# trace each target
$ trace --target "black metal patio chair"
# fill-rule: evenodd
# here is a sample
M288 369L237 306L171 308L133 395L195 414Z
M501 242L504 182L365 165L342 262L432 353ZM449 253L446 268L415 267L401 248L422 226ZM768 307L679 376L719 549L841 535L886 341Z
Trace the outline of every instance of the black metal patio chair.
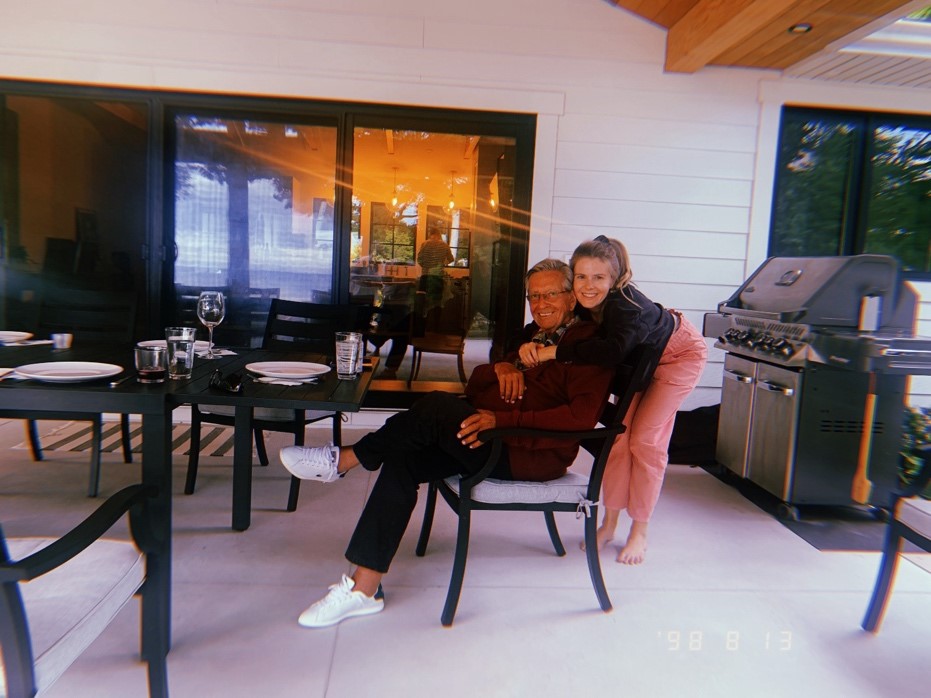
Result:
M921 450L923 465L912 481L892 494L891 517L888 523L880 567L870 602L862 622L863 629L875 633L879 632L893 585L904 540L910 541L926 552L931 552L931 501L921 496L931 481L931 446L926 446Z
M434 516L437 490L458 516L458 530L452 573L441 619L443 626L450 626L454 620L463 582L468 550L472 512L480 510L542 512L556 555L566 555L554 518L554 512L583 512L586 555L590 577L601 609L608 613L612 606L603 581L596 538L599 494L605 466L616 436L626 431L623 422L634 396L648 386L658 361L658 352L645 345L640 345L631 352L629 364L618 370L611 388L611 397L600 420L602 427L581 431L563 431L523 428L506 428L487 430L478 434L481 441L492 441L493 448L486 463L478 473L469 477L456 476L429 483L422 527L416 550L418 557L425 554ZM561 478L546 482L509 481L488 478L500 456L503 440L509 437L560 439L578 442L595 457L588 477L571 471Z
M157 492L152 486L131 485L112 495L76 527L60 538L5 538L0 529L0 697L25 698L44 693L114 620L121 608L138 593L146 604L147 599L165 595L147 575L147 500ZM167 652L167 629L157 627L159 614L143 614L142 633L143 659L147 664L149 696L159 698L168 695L166 656ZM101 538L128 511L134 542ZM102 674L100 692L105 692L106 678Z
M333 354L335 331L358 329L367 324L371 310L369 306L350 304L341 305L321 304L285 300L274 298L271 302L262 345L263 349L306 351ZM335 445L341 446L341 430L342 412L312 411L270 408L256 408L253 415L253 429L257 455L261 466L269 463L263 435L264 430L294 434L294 445L304 446L305 425L327 419L332 419L332 440ZM191 405L191 438L188 467L184 492L190 494L194 493L199 461L201 423L235 426L235 408L219 405ZM296 511L301 479L292 476L287 511Z

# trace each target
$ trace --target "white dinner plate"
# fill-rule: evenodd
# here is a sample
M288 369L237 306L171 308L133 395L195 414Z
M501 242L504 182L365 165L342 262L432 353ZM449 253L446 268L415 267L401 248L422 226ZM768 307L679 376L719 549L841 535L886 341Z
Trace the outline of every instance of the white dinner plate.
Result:
M167 347L167 342L163 339L157 339L155 340L151 340L141 341L137 343L137 346L145 347L148 346L156 346ZM209 342L204 340L196 340L194 343L194 348L195 352L207 351L209 348Z
M252 363L245 365L246 370L266 377L285 379L302 379L324 374L330 371L330 367L322 364L308 362L286 361L273 361Z
M122 366L105 363L69 361L30 364L18 367L14 370L17 376L48 382L59 382L63 383L89 381L117 375L123 371Z
M10 331L0 331L0 343L13 343L27 340L33 337L33 333Z

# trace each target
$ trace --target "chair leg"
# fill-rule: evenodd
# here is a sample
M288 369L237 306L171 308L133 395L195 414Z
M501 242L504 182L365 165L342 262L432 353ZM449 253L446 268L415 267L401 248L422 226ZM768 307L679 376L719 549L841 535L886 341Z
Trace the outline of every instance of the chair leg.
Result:
M41 441L38 434L37 421L35 420L27 420L25 424L33 460L38 461L42 461L44 457L41 446Z
M437 486L435 482L429 482L426 495L424 515L422 523L421 529L415 551L416 556L421 557L425 555L426 550L432 528L436 505L437 491Z
M342 412L336 412L333 416L333 442L335 446L342 447L342 435L341 431L342 417Z
M566 556L566 551L561 541L553 512L551 511L544 511L544 515L548 532L549 534L557 556Z
M287 507L287 512L292 512L296 511L299 496L301 481L300 479L292 475L291 479L289 495Z
M190 444L188 466L184 490L184 494L188 495L193 494L195 487L197 474L199 463L199 455L201 444L201 423L199 414L196 407L192 407Z
M448 627L452 625L458 605L464 578L468 549L470 529L470 520L471 510L461 507L458 513L459 518L457 540L453 567L448 592L441 617L442 625Z
M301 480L295 476L291 476L289 495L286 511L291 512L296 511L298 502L301 484ZM303 413L301 413L300 423L296 426L295 437L295 446L304 446L305 442L305 426L303 422Z
M883 551L882 560L870 602L861 625L863 629L877 634L880 628L896 573L903 541L899 531L898 524L893 520L888 526Z
M458 368L460 380L465 385L468 381L465 370L464 365L464 346L462 350L458 355Z
M129 416L130 415L123 413L120 418L121 434L121 443L123 454L124 463L132 463L133 461L131 442L131 434Z
M592 584L601 609L605 612L612 611L612 605L605 586L600 563L600 556L597 541L597 511L594 507L591 514L586 517L584 527L586 554Z
M99 484L101 461L102 431L102 415L96 414L92 422L92 432L91 455L90 470L88 490L88 497L96 497L99 490Z
M422 353L416 349L413 349L411 367L409 377L407 383L408 388L410 388L412 383L416 378L419 373L420 363L422 357Z
M269 462L262 429L254 428L254 438L258 459L261 466L268 466Z

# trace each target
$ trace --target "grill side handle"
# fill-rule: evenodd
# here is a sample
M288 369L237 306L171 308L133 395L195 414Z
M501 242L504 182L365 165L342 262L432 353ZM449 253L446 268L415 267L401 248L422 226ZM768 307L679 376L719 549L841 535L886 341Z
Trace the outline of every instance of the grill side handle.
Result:
M753 310L740 307L739 304L735 305L729 305L730 300L718 303L718 312L722 314L739 315L743 317L750 317L782 323L793 323L806 314L806 309L802 308L784 312L777 312Z

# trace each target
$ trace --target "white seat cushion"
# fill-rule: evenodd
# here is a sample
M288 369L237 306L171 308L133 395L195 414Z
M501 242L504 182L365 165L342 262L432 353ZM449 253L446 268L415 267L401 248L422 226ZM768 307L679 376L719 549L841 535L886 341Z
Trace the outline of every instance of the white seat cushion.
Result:
M588 477L570 471L566 475L554 480L543 482L502 480L488 478L472 489L472 500L487 503L529 503L533 504L557 502L577 504L587 496ZM454 476L444 480L458 495L460 477Z
M294 410L290 409L274 408L260 408L253 409L253 417L257 420L290 422L294 420ZM203 405L198 407L199 411L205 414L214 414L231 417L235 416L235 407L223 405ZM331 416L334 412L314 410L305 411L305 420L311 420Z
M926 537L931 538L931 500L926 500L919 497L900 499L899 501L896 518L909 528Z
M34 580L20 585L32 640L37 686L40 692L50 686L100 634L141 586L145 576L144 557L132 543L103 539L95 542L84 551L58 568ZM53 542L52 538L12 538L7 540L12 560L21 559ZM0 672L0 696L6 695L2 672Z

